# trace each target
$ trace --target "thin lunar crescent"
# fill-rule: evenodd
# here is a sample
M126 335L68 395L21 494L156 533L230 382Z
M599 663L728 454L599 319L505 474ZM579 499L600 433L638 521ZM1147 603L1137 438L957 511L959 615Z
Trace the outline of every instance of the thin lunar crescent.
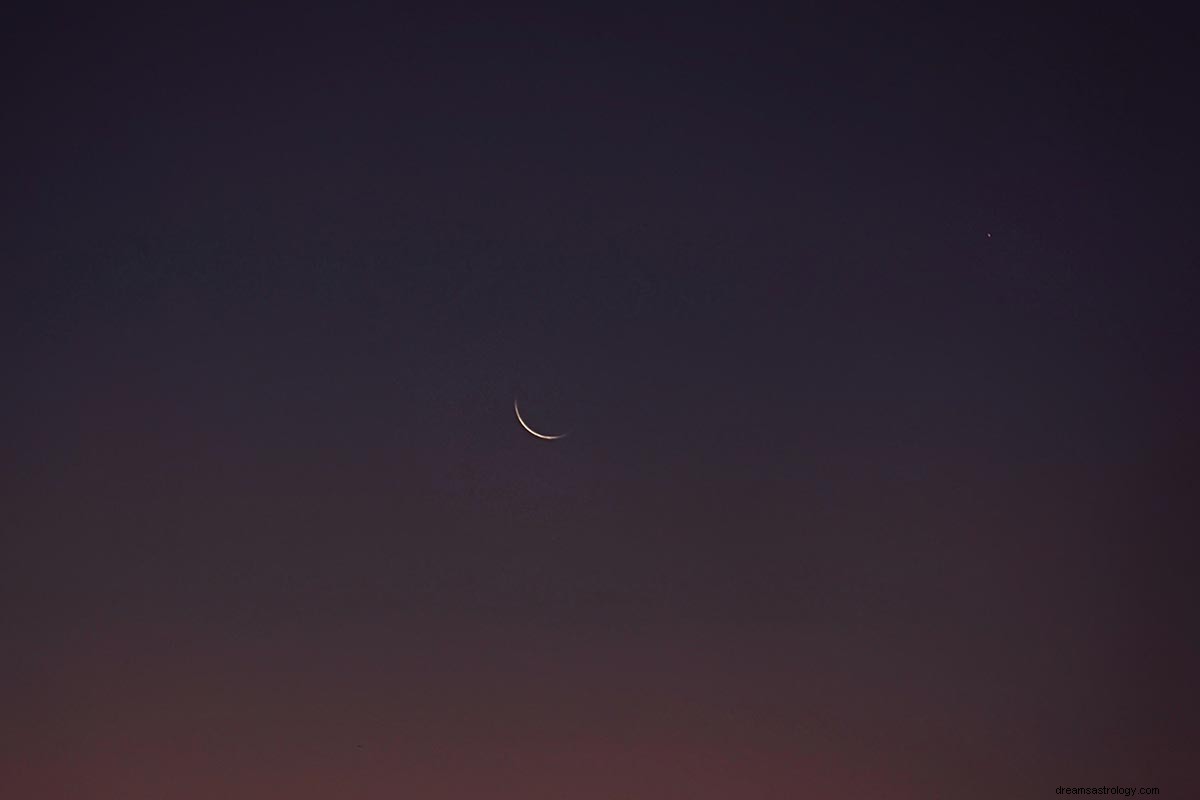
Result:
M550 435L546 435L533 430L523 419L520 413L516 398L514 400L514 409L517 418L520 424L527 432L536 437L545 440L554 440L563 438L568 434Z

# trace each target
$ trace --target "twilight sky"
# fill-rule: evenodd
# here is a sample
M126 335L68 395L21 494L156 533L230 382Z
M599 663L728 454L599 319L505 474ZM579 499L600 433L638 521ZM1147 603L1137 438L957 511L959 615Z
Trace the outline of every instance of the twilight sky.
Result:
M0 795L25 798L364 800L1041 797L1065 786L1159 786L1166 797L1195 795L1200 734L1197 568L1200 491L1200 179L1197 34L1184 18L1124 5L1120 10L812 4L775 16L744 9L522 12L465 6L435 14L384 3L337 11L55 11L11 19L0 54L5 96L0 269ZM531 425L569 438L541 442L517 426L514 396Z

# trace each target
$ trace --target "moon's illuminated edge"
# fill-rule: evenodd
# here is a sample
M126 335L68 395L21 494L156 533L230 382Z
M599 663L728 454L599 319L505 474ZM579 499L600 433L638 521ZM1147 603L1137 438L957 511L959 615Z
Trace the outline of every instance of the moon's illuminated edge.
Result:
M519 423L527 432L536 437L545 440L556 440L564 437L568 434L550 435L545 435L534 430L525 422L521 416L518 405L517 400L514 398L514 410Z

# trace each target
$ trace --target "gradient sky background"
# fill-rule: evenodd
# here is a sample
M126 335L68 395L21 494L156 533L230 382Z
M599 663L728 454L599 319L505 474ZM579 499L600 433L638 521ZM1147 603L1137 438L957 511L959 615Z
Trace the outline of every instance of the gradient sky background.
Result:
M969 8L811 5L777 17L743 10L520 13L463 7L433 15L384 4L337 12L93 11L10 19L5 37L0 326L0 686L0 795L19 798L500 799L1052 796L1057 785L1160 786L1165 797L1198 794L1197 516L1200 493L1200 274L1196 28L1159 10ZM523 433L511 413L515 395L532 425L572 435L547 443Z

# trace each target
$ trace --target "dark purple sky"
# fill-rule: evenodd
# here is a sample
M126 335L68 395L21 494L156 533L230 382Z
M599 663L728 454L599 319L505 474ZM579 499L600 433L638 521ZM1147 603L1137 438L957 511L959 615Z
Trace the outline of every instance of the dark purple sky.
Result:
M845 7L772 16L733 9L683 13L409 13L400 4L333 13L93 12L12 18L5 36L0 308L0 686L0 795L27 798L515 799L1052 796L1057 786L1157 786L1174 798L1198 792L1196 535L1200 489L1200 214L1195 27L1145 11ZM532 425L570 437L540 442L516 425L514 395Z

